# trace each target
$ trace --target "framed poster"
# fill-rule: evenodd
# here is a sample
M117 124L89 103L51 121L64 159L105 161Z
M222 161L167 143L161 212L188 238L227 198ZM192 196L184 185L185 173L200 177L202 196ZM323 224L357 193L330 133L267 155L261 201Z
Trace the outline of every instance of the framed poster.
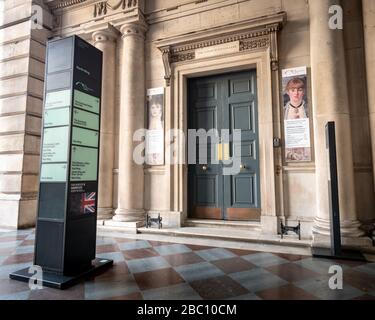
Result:
M283 105L285 148L285 158L286 162L300 162L311 161L310 123L309 120L309 109L307 96L307 67L297 67L299 68L286 69L282 70Z
M146 109L147 121L146 144L146 164L151 165L164 165L164 87L158 88L147 89L147 104Z

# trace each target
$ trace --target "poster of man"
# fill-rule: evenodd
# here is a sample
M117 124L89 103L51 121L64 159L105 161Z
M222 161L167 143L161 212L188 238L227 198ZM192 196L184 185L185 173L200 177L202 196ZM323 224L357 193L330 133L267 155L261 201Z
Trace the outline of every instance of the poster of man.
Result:
M162 87L160 88L153 88L147 90L147 123L146 146L146 164L151 165L164 165L164 88Z
M310 127L309 120L309 112L307 94L307 67L300 67L298 68L286 69L282 71L282 82L284 106L284 123L285 145L285 158L287 162L311 161Z

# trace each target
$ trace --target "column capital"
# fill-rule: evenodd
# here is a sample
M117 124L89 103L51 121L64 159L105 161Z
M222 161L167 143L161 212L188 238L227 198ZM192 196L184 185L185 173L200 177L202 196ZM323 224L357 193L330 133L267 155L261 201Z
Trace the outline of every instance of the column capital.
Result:
M100 30L93 32L92 37L92 38L94 41L94 45L100 42L116 42L117 39L119 34L118 33L117 31L112 28L108 28L106 29Z
M120 31L122 35L122 39L123 38L131 36L140 37L144 39L145 38L145 34L148 28L148 26L146 22L142 19L137 21L132 22L128 22L124 24L120 27Z

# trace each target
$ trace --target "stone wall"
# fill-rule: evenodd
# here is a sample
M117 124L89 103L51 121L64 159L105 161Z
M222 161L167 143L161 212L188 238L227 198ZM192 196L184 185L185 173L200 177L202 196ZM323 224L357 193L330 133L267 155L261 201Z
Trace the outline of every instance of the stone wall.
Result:
M24 1L6 0L4 4L4 18L0 26L0 225L13 228L20 228L32 226L35 222L39 175L39 163L44 71L45 43L53 20L42 4L34 1ZM35 10L39 10L43 15L42 21L35 22L30 17L35 17Z

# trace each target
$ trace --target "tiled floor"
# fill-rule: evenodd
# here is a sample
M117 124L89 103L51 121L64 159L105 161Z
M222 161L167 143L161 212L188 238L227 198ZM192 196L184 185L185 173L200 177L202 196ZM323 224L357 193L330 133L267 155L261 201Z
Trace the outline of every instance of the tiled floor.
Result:
M365 263L322 260L306 256L211 247L197 245L168 243L157 241L110 237L97 237L97 257L114 259L114 267L97 276L64 291L48 288L30 291L27 284L9 279L9 273L31 265L33 257L34 231L30 230L15 232L0 232L0 300L7 299L90 299L171 300L230 299L247 300L302 299L306 300L329 299L375 299L375 263ZM331 290L328 285L329 278L328 269L333 264L342 266L344 274L344 285L342 290Z

